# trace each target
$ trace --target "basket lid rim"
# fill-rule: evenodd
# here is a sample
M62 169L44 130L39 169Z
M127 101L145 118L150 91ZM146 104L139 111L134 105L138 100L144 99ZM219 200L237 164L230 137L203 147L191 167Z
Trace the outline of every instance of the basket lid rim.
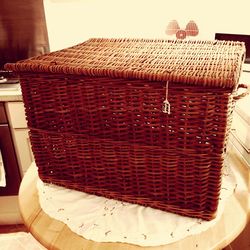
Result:
M153 81L162 81L179 82L191 85L202 85L202 86L230 88L237 86L241 72L246 51L244 42L210 40L176 40L154 39L133 39L123 38L119 39L111 38L92 38L84 42L68 48L13 63L7 63L4 68L20 73L24 72L47 73L58 73L91 76L96 77L106 77L132 79L141 79Z

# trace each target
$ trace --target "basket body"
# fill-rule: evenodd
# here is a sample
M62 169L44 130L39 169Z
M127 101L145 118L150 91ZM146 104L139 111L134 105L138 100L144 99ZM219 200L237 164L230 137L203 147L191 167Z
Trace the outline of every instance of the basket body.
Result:
M21 84L30 134L31 142L40 177L43 181L94 194L151 207L184 215L209 220L215 216L219 198L221 183L221 175L227 138L231 121L231 115L234 104L232 94L234 88L230 87L201 86L177 82L170 83L168 87L168 100L171 105L171 113L167 114L162 112L162 104L166 96L166 81L160 80L127 78L92 75L46 72L31 72L27 70L20 73Z

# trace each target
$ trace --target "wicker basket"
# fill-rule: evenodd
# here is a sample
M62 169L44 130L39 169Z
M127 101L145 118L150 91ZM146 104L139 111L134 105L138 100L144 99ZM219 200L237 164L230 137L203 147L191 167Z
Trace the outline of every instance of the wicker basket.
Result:
M94 194L151 207L184 215L209 220L215 217L221 186L221 173L226 143L230 125L235 93L238 83L245 51L244 44L239 42L211 41L176 41L137 39L90 39L82 44L66 49L12 64L7 64L6 68L19 73L32 146L40 177L43 181Z

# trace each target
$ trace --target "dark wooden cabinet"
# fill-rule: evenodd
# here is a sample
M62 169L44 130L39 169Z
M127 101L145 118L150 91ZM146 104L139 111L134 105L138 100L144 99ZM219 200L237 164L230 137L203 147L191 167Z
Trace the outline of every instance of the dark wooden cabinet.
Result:
M21 178L18 164L10 131L5 112L4 104L0 102L0 150L2 158L4 168L5 172L6 183L6 187L0 187L0 196L18 195L18 192L21 180Z

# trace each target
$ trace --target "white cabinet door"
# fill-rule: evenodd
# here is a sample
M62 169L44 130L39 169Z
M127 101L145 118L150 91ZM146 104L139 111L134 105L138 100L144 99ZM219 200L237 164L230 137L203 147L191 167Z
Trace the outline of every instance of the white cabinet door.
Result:
M31 164L34 159L30 144L30 143L27 126L27 122L25 116L24 106L23 102L18 101L16 102L6 102L5 105L9 123L11 128L12 136L15 147L16 154L18 161L20 169L21 175L23 176L26 171Z
M22 176L26 172L29 167L34 159L30 144L29 136L28 133L28 129L14 129L14 142L18 160Z
M27 123L25 115L24 106L23 102L7 102L5 105L7 112L8 119L11 127L14 128L27 128Z

